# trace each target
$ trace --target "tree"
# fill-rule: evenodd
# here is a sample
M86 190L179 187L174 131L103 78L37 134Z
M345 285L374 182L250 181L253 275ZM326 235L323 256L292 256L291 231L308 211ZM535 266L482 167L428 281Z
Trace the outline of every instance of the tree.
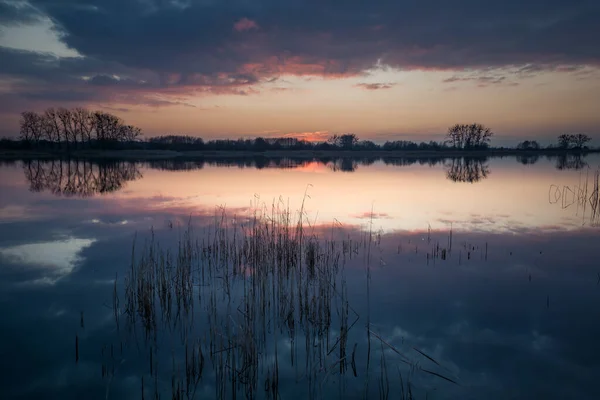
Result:
M455 148L466 149L487 148L493 133L490 129L480 124L475 123L473 124L456 124L448 129L447 138L447 142Z
M334 135L328 139L329 143L336 146L340 147L344 149L350 149L354 147L358 143L359 139L355 134L345 134L341 135Z
M539 150L541 147L538 142L534 140L535 141L524 140L526 141L521 142L517 145L517 149L522 150Z
M575 148L580 149L582 149L591 139L588 135L584 134L578 134L574 135L571 135L571 139L573 144Z
M141 136L141 129L137 127L130 125L123 125L119 127L118 141L119 140L121 141L132 142L136 140Z
M44 116L44 130L46 139L49 141L58 143L59 148L61 143L61 134L57 112L54 108L50 108L45 111Z
M29 145L33 144L37 144L42 137L43 133L42 124L42 120L41 116L34 112L26 111L21 114L20 127L20 138Z
M364 141L359 141L356 146L362 150L375 150L379 149L379 146L375 143L372 141L366 140L362 140Z
M563 149L567 149L570 148L571 144L573 141L573 135L567 134L562 134L558 136L558 147Z
M66 143L68 148L71 143L77 144L77 140L80 135L78 131L76 121L74 117L74 113L70 110L65 108L59 108L57 111L57 116L60 122L61 126L61 135Z
M76 126L77 131L80 137L81 143L90 142L92 138L92 133L94 128L92 115L88 110L84 108L79 107L72 110L72 117Z

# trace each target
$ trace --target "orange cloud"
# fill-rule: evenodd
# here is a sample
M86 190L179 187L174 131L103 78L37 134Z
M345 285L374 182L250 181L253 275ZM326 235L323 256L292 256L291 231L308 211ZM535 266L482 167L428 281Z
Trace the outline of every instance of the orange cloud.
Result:
M241 32L259 28L258 24L254 21L244 17L235 23L233 27L235 31Z
M310 142L322 142L326 141L330 135L329 131L316 131L312 132L299 132L289 133L282 136L284 137L291 138L295 138L300 140L304 140Z

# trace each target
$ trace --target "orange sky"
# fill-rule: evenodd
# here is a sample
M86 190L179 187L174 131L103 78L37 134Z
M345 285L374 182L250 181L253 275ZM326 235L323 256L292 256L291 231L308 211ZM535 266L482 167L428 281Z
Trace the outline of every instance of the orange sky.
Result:
M266 84L256 88L257 92L246 96L230 95L202 95L185 99L196 107L179 106L157 109L114 104L115 108L121 107L130 108L129 112L115 112L133 124L141 126L148 135L166 133L198 134L208 138L270 136L281 136L296 132L298 137L324 138L333 133L354 132L363 138L382 140L403 139L402 134L408 134L410 138L427 140L441 137L449 125L456 123L479 121L493 128L499 137L506 136L508 140L527 136L554 139L556 134L574 129L594 133L600 124L600 114L596 111L600 100L600 80L580 80L573 73L551 72L533 78L513 80L516 85L494 85L483 87L472 81L449 83L442 82L456 74L436 71L374 71L369 76L338 79L283 77L284 84ZM392 83L391 88L370 90L356 85L371 81L383 81ZM304 134L318 131L316 135Z

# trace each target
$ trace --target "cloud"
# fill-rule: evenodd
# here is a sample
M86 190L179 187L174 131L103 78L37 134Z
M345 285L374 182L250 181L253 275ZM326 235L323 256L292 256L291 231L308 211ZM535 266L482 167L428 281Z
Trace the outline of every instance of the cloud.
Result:
M36 284L54 284L59 279L71 273L76 266L81 260L79 253L84 249L92 245L95 240L72 238L66 238L61 240L38 243L29 243L16 246L0 248L0 255L5 257L10 261L24 265L30 265L47 271L42 277L30 282Z
M100 108L104 109L111 112L117 112L126 113L131 111L131 109L123 107L117 107L101 106Z
M515 71L486 71L455 75L445 79L441 82L446 83L473 82L479 87L486 87L494 85L499 86L516 86L520 83L511 80L508 76L513 76L521 73L522 69ZM523 79L529 76L522 76Z
M470 0L445 1L433 0L427 3L379 0L374 3L340 3L333 0L280 3L268 0L222 4L218 2L111 0L89 0L84 7L76 0L55 1L31 0L27 2L0 2L0 25L33 23L41 18L51 20L65 45L82 56L59 58L48 54L18 51L0 47L0 80L10 83L11 92L17 96L21 93L49 102L48 96L59 89L87 94L89 102L110 101L115 94L136 93L140 96L196 96L205 94L246 95L259 93L261 84L285 75L328 78L357 77L376 66L406 70L487 71L522 70L514 78L530 76L546 71L570 73L583 66L600 67L600 50L594 39L600 35L600 6L596 0L539 0L474 3ZM515 84L511 79L495 75L488 80L483 76L469 79L481 86ZM366 90L387 89L391 83L360 84Z
M258 29L259 27L256 22L247 18L242 18L234 24L234 30L241 32L253 29Z
M311 132L295 132L284 134L279 137L294 138L311 142L322 142L328 139L330 135L330 131L315 131Z
M395 84L396 83L371 83L369 84L365 83L361 83L356 85L356 87L360 87L367 90L371 90L388 89L392 88Z
M44 17L36 9L26 2L20 1L0 1L0 25L11 26L35 23L42 19Z
M380 213L372 212L368 211L370 212L365 212L358 214L351 215L352 218L363 219L390 219L392 218L389 214L385 213Z

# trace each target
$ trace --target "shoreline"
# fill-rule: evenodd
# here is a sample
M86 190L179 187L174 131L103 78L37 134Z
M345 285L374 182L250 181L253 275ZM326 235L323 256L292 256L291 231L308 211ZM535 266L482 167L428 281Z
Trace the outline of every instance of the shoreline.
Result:
M79 150L71 152L44 150L0 150L0 160L39 159L122 159L143 161L148 160L178 159L186 160L229 157L234 158L338 158L447 158L470 157L535 156L586 155L596 153L600 153L600 149L578 150L546 149L538 150L493 149L491 150L444 150L440 151L426 150L401 150L393 151L377 150L373 151L353 150L330 150L326 151L302 150L284 150L257 152L253 151L221 151L217 150L185 151L161 150Z

